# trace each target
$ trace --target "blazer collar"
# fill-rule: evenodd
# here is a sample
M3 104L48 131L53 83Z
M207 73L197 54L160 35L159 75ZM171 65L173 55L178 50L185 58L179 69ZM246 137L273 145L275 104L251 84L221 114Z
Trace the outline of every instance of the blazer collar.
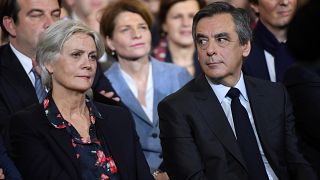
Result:
M236 139L232 130L229 124L225 114L218 99L211 88L204 75L202 74L196 78L195 83L196 85L194 91L194 95L196 100L196 104L202 113L205 120L212 132L219 140L232 155L242 164L245 169L247 169L239 147L238 147Z
M118 129L113 127L110 121L108 114L104 113L102 116L104 117L102 118L97 118L96 121L96 125L97 133L101 135L102 137L104 142L106 143L107 147L111 153L112 156L120 173L121 179L129 179L128 174L129 173L125 173L129 171L127 168L126 164L126 159L124 159L121 153L123 150L119 144L117 136L118 132L115 132L119 130Z
M156 126L158 122L157 114L156 116L155 114L155 110L153 114L154 120L152 124L151 122L142 108L136 97L133 94L130 89L127 85L125 80L124 79L121 74L120 67L119 63L115 62L109 70L107 74L108 78L112 81L112 86L113 86L115 90L121 98L122 102L129 108L131 112L138 116L144 121L151 126ZM154 75L156 70L152 67L153 68L153 72L154 88L154 90L157 85L157 83L155 79L154 80ZM158 97L158 96L155 91L154 94L154 103ZM157 106L154 106L153 109L156 109Z
M64 164L63 168L66 168L69 173L69 175L75 179L79 178L79 175L81 174L80 170L79 172L80 166L75 154L74 148L72 146L71 140L69 134L63 129L57 129L50 124L45 114L42 104L37 104L37 108L35 110L34 114L40 114L40 118L38 118L44 121L39 121L40 125L40 128L44 129L44 131L47 131L50 137L52 137L53 141L49 141L49 144L53 151L57 152L57 156L59 156L60 152L64 153L68 158L69 160L60 161L60 163Z

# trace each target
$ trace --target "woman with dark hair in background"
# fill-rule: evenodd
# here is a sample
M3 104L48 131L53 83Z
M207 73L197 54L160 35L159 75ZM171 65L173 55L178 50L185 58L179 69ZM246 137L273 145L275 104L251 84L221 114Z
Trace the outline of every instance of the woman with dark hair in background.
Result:
M153 56L162 61L173 63L187 69L190 75L195 76L201 72L192 36L192 25L193 17L206 3L202 0L161 0L159 14L158 18L161 31L162 38L157 46L153 49Z

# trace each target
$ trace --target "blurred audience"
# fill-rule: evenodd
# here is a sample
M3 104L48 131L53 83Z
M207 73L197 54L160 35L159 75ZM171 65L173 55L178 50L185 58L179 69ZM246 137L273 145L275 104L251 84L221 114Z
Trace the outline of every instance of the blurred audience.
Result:
M159 10L160 0L142 0L149 9L153 16L153 18L156 18L157 18L157 17ZM156 19L154 19L152 19L154 20Z
M256 24L257 18L255 14L250 7L250 5L249 0L206 0L207 4L208 4L219 1L223 1L228 3L234 6L234 7L246 9L248 12L250 16L251 20L251 26L252 30L254 28Z
M160 30L158 18L159 7L160 5L160 0L140 0L145 3L145 4L148 8L152 14L153 16L153 22L151 30L152 40L152 47L154 47L159 44L160 38Z
M317 172L320 178L320 133L319 129L320 125L320 62L319 46L318 45L320 41L320 23L316 19L320 17L320 1L316 0L311 0L308 4L300 9L297 13L289 27L288 32L288 46L296 60L295 64L290 68L288 70L284 77L284 83L287 88L293 104L294 114L296 118L296 128L297 134L300 138L302 147L302 152L306 158L313 166Z
M72 8L70 14L72 19L79 20L81 21L91 28L97 32L99 32L99 24L100 14L100 10L107 6L108 3L114 0L65 0L67 5Z
M221 1L226 2L234 6L235 7L242 8L246 8L250 5L249 4L248 0L205 0L207 4L209 4L215 2Z
M140 138L140 142L146 158L153 174L158 179L167 179L166 174L161 172L166 171L162 163L162 151L159 136L159 120L157 112L157 105L164 97L174 92L180 88L192 78L186 70L173 64L161 62L149 56L151 45L151 34L150 29L152 25L152 17L146 6L140 0L120 0L113 4L109 4L103 12L101 20L101 32L107 44L107 52L116 58L117 60L105 74L110 80L113 87L120 97L122 101L129 109L135 121L137 132Z
M254 11L259 19L253 33L252 49L249 55L244 62L243 67L243 72L248 75L267 80L275 82L282 82L284 74L288 68L293 62L293 58L288 51L286 42L287 40L287 30L288 26L296 11L297 5L297 0L272 0L274 1L266 0L250 0L251 6Z
M85 93L91 88L94 79L98 59L104 54L104 43L99 34L78 21L66 20L61 20L52 25L41 34L37 47L36 55L40 68L42 82L49 91L44 101L40 104L35 104L14 115L10 127L10 134L12 142L12 156L24 179L108 179L112 180L127 179L152 179L147 163L143 155L130 113L123 108L93 102Z
M159 17L159 23L161 28L162 38L157 46L153 49L153 56L159 60L176 64L177 65L183 67L188 71L190 75L194 76L201 73L201 70L192 37L192 25L193 17L206 3L202 0L161 0L160 4Z

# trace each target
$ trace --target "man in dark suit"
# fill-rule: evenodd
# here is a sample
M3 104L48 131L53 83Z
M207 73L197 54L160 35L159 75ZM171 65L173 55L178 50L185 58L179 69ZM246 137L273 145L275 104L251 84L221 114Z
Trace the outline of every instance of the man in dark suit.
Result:
M34 1L28 0L4 0L0 12L1 25L4 35L9 36L9 43L0 47L0 129L4 135L5 144L7 144L6 128L9 122L9 119L12 114L32 104L39 102L37 96L34 86L35 86L35 76L31 70L35 64L36 45L40 34L42 32L54 22L60 19L60 14L61 0L38 0ZM94 96L98 101L102 101L111 104L117 104L117 103L103 96L112 97L114 93L108 91L114 91L109 81L104 76L101 69L97 68L96 76L92 87Z
M164 160L170 179L205 179L226 180L235 179L239 180L286 179L317 179L314 171L298 151L297 142L294 132L294 119L291 106L285 88L279 84L244 76L241 70L243 59L249 54L251 46L250 42L251 34L248 14L242 9L237 9L226 3L218 2L209 5L199 11L194 17L192 33L195 41L199 56L199 61L204 74L197 77L177 92L169 96L159 104L158 109L160 120L160 135ZM234 97L237 92L238 97Z
M272 0L274 1L266 0L249 0L252 8L259 19L253 33L252 49L249 55L244 62L243 66L243 70L244 74L255 77L267 80L274 82L283 82L283 76L286 71L293 62L293 59L290 53L288 52L286 43L287 39L286 35L287 33L288 26L296 11L297 7L297 0Z

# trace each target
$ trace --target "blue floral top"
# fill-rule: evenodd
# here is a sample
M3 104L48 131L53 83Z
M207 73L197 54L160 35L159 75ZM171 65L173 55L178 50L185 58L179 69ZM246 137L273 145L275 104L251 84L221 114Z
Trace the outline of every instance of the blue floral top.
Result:
M56 105L52 98L51 93L48 93L48 95L42 103L45 110L46 115L49 121L55 128L59 129L63 129L67 131L71 138L71 143L74 148L76 157L79 161L82 179L87 179L91 180L96 179L107 180L116 180L120 179L117 167L108 149L104 143L97 137L97 133L95 125L95 118L102 118L100 114L90 99L86 97L86 106L88 107L90 116L91 124L89 128L89 132L90 140L81 137L75 128L68 122L63 118Z

